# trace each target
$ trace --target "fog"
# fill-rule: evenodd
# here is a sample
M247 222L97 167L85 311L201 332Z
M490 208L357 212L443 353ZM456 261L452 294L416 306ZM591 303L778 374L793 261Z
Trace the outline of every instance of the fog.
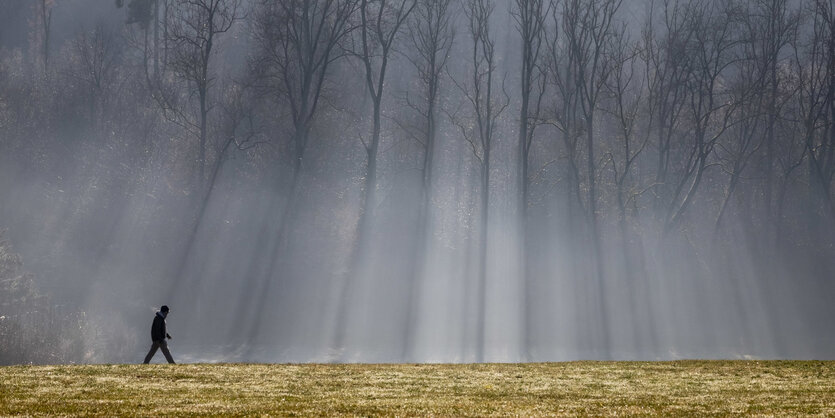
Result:
M0 0L0 231L0 331L11 344L0 352L0 363L138 363L150 345L148 331L155 311L167 304L171 353L178 362L500 362L709 358L835 359L835 91L835 12L822 2L703 0L620 2L613 0L342 0L212 1L126 0L122 2L40 0L27 6Z

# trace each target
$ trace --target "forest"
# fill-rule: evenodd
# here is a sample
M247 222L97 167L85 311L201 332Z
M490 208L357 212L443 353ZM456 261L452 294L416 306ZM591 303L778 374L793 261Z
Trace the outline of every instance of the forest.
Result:
M160 304L170 305L171 351L179 361L315 362L501 362L597 359L760 358L835 359L835 76L835 3L825 0L0 0L0 341L0 364L139 362L147 348L149 324Z

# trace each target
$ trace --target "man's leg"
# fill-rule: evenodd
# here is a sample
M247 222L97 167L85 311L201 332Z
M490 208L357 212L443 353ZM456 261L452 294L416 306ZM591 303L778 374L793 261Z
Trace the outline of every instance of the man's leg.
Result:
M173 364L175 363L168 349L166 341L161 341L160 344L160 348L166 359L167 359L168 363Z
M150 350L146 356L144 360L144 364L148 364L154 355L157 350L159 346L158 342L153 342ZM167 351L167 350L168 349L164 350Z

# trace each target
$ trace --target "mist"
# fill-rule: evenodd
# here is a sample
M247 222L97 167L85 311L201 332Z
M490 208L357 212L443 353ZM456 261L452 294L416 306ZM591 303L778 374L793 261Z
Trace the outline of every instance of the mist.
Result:
M516 362L706 358L835 359L835 67L833 6L813 1L680 0L671 2L600 0L209 0L39 1L26 5L0 0L0 328L9 346L0 351L0 363L138 363L148 348L148 330L155 311L167 304L171 352L178 362Z

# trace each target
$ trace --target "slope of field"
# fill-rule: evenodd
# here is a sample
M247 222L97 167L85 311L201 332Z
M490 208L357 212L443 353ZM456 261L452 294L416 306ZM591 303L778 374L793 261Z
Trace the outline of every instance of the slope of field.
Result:
M835 416L835 362L765 361L682 361L678 362L587 362L528 364L428 365L261 365L239 364L42 366L0 367L0 415L207 415L211 414L350 415L445 415L468 416L499 415L666 415L701 414L810 415Z

